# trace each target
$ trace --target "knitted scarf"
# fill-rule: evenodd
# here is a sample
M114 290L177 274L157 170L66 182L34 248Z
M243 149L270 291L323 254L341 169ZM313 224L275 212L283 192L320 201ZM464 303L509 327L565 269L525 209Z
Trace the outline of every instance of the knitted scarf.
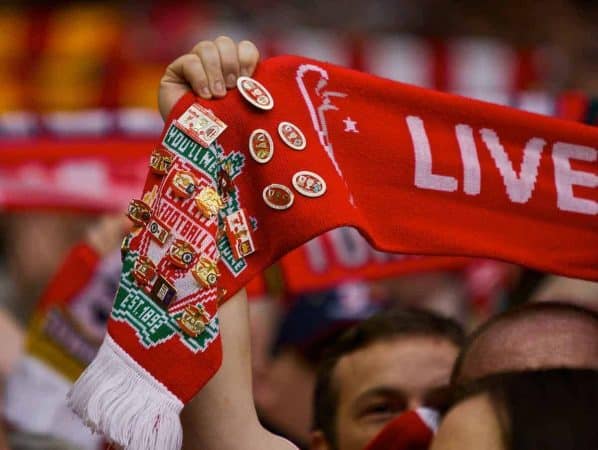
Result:
M20 431L58 438L83 449L92 450L100 448L101 436L91 434L68 407L65 397L73 383L95 356L105 334L106 322L109 315L121 268L119 251L102 257L84 241L72 248L46 288L38 303L28 326L25 353L17 366L7 379L4 410L6 420Z
M489 257L575 277L598 279L598 169L598 129L401 84L299 57L281 57L262 62L255 80L240 78L239 89L222 100L206 102L187 94L173 109L151 160L151 167L143 196L129 204L129 215L137 225L126 242L123 269L107 335L97 356L71 390L70 404L87 423L127 449L180 449L182 434L178 413L219 368L222 354L217 317L218 303L235 294L249 279L290 250L331 228L353 225L379 250L406 253Z

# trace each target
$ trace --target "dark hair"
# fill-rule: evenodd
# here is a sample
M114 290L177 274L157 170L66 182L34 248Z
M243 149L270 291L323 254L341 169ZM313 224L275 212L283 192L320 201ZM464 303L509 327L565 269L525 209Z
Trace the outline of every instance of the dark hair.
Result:
M527 303L509 310L493 317L484 323L468 336L460 351L452 371L451 378L451 384L458 384L458 378L469 350L478 337L494 326L497 322L505 322L509 320L542 313L575 314L582 315L590 320L598 321L598 313L580 306L571 303L559 302L536 302L532 303Z
M325 352L322 360L318 368L314 396L314 416L313 428L321 431L332 446L336 448L336 412L338 400L338 393L333 383L334 369L342 357L381 341L386 341L403 336L430 336L443 338L460 347L466 338L462 328L456 321L423 310L394 308L390 310L377 314L347 330L336 339Z
M533 371L509 372L491 375L467 384L459 388L458 396L462 399L483 392L488 393L500 422L505 447L510 450L598 450L598 371L589 369L549 369Z

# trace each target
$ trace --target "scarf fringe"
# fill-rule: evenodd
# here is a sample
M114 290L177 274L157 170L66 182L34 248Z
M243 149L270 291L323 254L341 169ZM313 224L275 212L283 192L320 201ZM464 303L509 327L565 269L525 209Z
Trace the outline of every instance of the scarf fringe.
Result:
M182 428L179 415L184 404L120 348L108 334L104 340L96 357L83 373L68 394L69 405L94 432L102 433L110 441L121 446L126 450L180 450L182 443Z

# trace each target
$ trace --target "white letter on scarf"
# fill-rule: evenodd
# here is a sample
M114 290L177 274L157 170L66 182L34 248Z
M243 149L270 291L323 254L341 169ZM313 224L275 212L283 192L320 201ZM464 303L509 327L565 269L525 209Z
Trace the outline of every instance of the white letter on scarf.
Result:
M503 147L500 143L497 134L492 130L483 128L480 132L483 140L489 150L502 177L507 190L507 193L511 201L518 203L525 203L530 199L534 189L537 178L539 165L543 149L546 143L545 141L539 138L533 138L528 141L524 148L520 174L516 174L508 155Z
M479 195L481 188L481 173L477 150L473 135L473 130L470 126L463 124L456 125L456 135L460 150L464 171L464 184L463 188L465 193L469 195Z
M557 204L559 209L574 212L591 215L598 215L598 202L592 200L575 197L572 189L573 185L582 186L592 188L598 188L598 175L581 171L573 170L569 160L572 159L593 162L598 160L598 151L591 147L583 146L560 142L553 144L553 151L552 156L555 172L555 181L557 193Z
M415 153L415 186L425 189L452 192L456 191L458 187L458 182L456 178L450 176L438 175L432 173L432 156L429 141L425 131L423 122L421 118L414 116L408 116L406 119L408 127L414 147Z

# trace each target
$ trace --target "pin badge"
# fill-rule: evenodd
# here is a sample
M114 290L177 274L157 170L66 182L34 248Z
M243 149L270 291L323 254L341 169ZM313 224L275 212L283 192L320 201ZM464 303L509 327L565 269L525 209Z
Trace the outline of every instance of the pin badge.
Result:
M154 284L150 294L153 299L165 309L169 306L176 297L176 291L175 287L166 280L163 276L159 275L158 278Z
M272 184L264 188L262 196L265 203L270 207L277 210L285 210L291 207L294 201L294 195L291 190L287 187L283 185L279 184Z
M176 319L183 332L192 337L198 337L205 329L208 324L210 319L202 305L195 306L193 305L188 305L184 310L180 318Z
M124 262L124 260L130 248L130 242L132 238L132 237L130 233L126 235L125 235L121 243L121 248L120 246L121 254L121 258Z
M193 103L179 118L174 121L175 126L202 146L207 148L224 132L227 127L225 123L215 116L213 112L197 103Z
M150 233L151 237L155 239L160 245L164 245L168 239L170 235L169 229L165 224L155 217L150 220L147 228Z
M292 179L293 187L302 195L313 198L322 196L326 191L327 187L324 179L316 173L308 171L300 171L295 173Z
M154 264L148 257L144 256L139 256L135 261L132 273L137 282L140 286L144 287L150 284L156 275L156 268Z
M283 142L293 149L298 151L305 149L306 145L306 139L304 135L300 129L295 125L289 122L284 121L279 124L278 129L279 135Z
M268 162L272 159L274 152L274 144L271 136L266 130L260 129L256 129L251 133L249 140L249 147L250 153L253 159L260 164L264 164Z
M259 82L247 76L242 76L237 79L237 86L242 96L250 103L256 107L263 110L271 110L274 105L274 101L268 90Z
M195 192L197 188L197 180L191 172L185 171L180 171L175 173L171 180L171 186L176 195L181 197L188 198L192 196Z
M192 274L199 285L205 288L209 288L215 285L220 274L216 261L213 260L205 256L202 256L192 270Z
M235 189L234 184L232 178L230 174L230 163L225 163L220 169L217 175L218 177L218 187L222 196L222 200L225 202L228 202L229 195L233 193Z
M234 256L238 260L255 252L256 248L253 240L244 209L241 209L227 216L224 221L226 234Z
M160 147L154 149L150 158L150 169L154 174L159 175L165 175L169 170L173 163L174 159L173 155L167 150Z
M192 245L185 241L181 239L176 239L172 244L168 252L168 257L171 263L177 267L183 269L189 269L196 257L196 253Z
M150 220L151 216L150 208L147 204L140 200L132 199L128 206L127 213L127 217L133 221L135 225L139 226L143 226Z
M197 207L200 211L204 217L208 218L208 219L218 214L219 210L223 208L224 204L222 200L216 190L211 187L204 187L200 192L195 198L195 202Z

